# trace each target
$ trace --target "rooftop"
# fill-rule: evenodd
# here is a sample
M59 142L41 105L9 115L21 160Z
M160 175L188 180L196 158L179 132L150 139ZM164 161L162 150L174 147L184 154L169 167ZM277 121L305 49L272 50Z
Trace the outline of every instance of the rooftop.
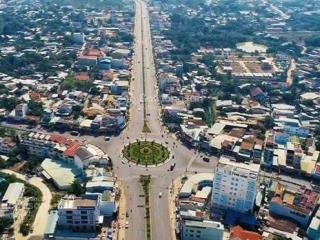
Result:
M221 222L208 221L206 220L202 222L201 221L197 221L187 220L186 222L185 220L185 225L190 227L207 228L213 228L223 230L224 228L223 224L219 223Z
M260 169L260 165L259 164L251 163L245 163L233 161L230 159L226 157L222 156L219 160L218 166L228 167L234 170L239 169L246 170L254 173L258 173Z
M47 158L41 164L42 169L43 167L43 175L48 178L52 179L58 187L62 189L65 188L69 187L73 182L76 177L80 175L80 171L74 166L61 161L58 161Z
M2 199L2 203L7 203L11 205L15 205L19 199L20 196L24 189L24 184L19 182L14 182L16 183L10 183L10 184L7 189Z
M84 207L95 207L97 204L97 199L86 198L85 196L83 197L77 197L73 195L66 195L68 196L64 196L60 201L58 205L58 209L74 209Z
M261 235L255 232L250 231L246 230L239 226L236 226L231 228L231 239L244 240L261 240L263 239Z

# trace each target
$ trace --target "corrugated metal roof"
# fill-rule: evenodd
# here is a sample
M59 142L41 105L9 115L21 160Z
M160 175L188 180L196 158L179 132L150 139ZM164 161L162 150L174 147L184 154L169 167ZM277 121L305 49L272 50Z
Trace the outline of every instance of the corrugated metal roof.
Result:
M24 190L24 184L19 182L15 182L17 183L11 183L8 187L2 200L3 203L7 203L13 205L15 205L19 199L21 195Z

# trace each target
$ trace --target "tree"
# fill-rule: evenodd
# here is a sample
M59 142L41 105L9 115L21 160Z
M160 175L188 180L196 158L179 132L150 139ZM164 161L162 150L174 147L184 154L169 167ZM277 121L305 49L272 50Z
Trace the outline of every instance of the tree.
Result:
M42 116L43 112L43 107L41 102L37 102L33 100L32 100L28 102L28 106L29 110L28 109L29 114L33 115L34 116Z
M1 234L9 227L13 224L13 220L10 220L12 219L2 217L1 219L0 217L0 234Z
M70 187L69 192L69 194L73 194L77 196L78 196L84 193L85 191L85 190L78 180L76 179L75 179Z
M14 97L8 97L10 98L1 99L0 102L0 108L4 108L9 111L12 111L16 106L18 102L18 99Z
M270 129L273 128L274 124L274 120L273 117L269 116L267 116L264 121L264 126L266 129Z

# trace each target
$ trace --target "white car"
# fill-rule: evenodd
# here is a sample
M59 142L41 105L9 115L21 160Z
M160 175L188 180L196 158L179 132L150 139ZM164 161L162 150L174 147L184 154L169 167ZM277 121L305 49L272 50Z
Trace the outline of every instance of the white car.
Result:
M162 196L162 192L159 192L159 198L163 197Z

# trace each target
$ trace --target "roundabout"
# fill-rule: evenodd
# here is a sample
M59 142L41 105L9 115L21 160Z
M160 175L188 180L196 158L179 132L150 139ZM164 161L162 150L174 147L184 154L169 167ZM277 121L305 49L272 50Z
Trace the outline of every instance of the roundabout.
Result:
M151 165L157 165L163 163L168 160L170 156L170 152L167 147L159 143L152 141L136 141L136 142L128 144L129 145L125 146L122 152L124 157L129 161L134 163L138 165L146 166Z

